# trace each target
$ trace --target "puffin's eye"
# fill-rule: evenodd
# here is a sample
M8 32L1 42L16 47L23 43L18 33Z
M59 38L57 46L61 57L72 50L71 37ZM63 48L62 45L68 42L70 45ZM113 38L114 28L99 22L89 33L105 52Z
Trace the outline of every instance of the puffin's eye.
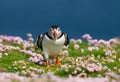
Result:
M58 28L58 31L60 31L60 28Z
M50 30L51 31L52 31L51 27Z

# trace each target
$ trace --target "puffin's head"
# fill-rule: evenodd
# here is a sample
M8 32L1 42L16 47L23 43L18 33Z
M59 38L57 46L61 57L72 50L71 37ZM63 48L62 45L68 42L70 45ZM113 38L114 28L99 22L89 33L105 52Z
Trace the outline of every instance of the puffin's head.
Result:
M51 26L49 31L50 35L55 42L59 36L60 38L61 33L62 34L61 30L59 26L54 25L52 26Z

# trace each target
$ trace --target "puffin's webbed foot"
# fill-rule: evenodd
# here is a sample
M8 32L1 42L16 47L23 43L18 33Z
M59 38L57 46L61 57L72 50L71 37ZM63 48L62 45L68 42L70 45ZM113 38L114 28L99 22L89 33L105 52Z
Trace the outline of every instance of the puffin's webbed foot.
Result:
M56 58L56 64L57 66L61 66L60 59L58 55Z
M47 58L46 60L46 66L47 68L51 68L51 65L50 67L49 62Z

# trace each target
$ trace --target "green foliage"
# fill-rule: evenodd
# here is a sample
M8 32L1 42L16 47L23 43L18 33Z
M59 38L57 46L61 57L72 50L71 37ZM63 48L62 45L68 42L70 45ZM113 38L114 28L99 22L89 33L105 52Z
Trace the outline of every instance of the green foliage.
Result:
M12 50L7 52L8 54L8 56L4 56L1 58L0 59L0 66L1 68L5 68L5 70L3 71L10 72L16 72L16 70L14 70L13 62L16 61L21 60L28 61L29 56L20 52L15 50Z
M3 53L2 51L3 55L4 53L8 53L8 56L4 55L0 58L0 68L3 68L2 72L18 72L18 71L20 72L25 69L22 68L23 65L20 65L16 66L17 68L16 70L15 67L13 64L15 61L24 60L25 62L29 62L30 63L26 66L26 69L29 69L31 67L39 69L43 69L46 72L50 70L51 71L55 73L55 75L61 76L62 77L66 77L71 74L72 74L72 73L75 69L75 68L79 66L73 65L75 66L68 68L68 71L67 72L60 67L54 66L51 68L47 68L43 65L39 65L33 62L30 62L28 61L30 56L30 55L23 53L17 50L9 50ZM117 58L115 60L113 57L114 62L108 62L106 61L107 57L106 55L105 54L104 49L106 49L106 47L99 47L99 50L97 50L89 51L88 48L90 45L88 43L82 42L84 43L75 43L74 45L72 42L69 46L67 50L68 50L69 54L68 56L64 56L62 59L64 60L61 61L63 65L65 64L69 65L71 63L67 61L66 58L71 57L73 57L75 59L78 57L91 56L92 54L96 57L94 58L99 61L102 65L102 66L106 66L111 70L117 73L118 74L120 74L117 70L114 70L114 67L120 68L120 63L119 65L120 59L119 61L120 55L120 45L118 45L113 49L118 53L114 54ZM85 73L87 73L87 76L94 77L95 77L100 74L100 75L104 76L104 73L107 71L103 70L98 72L94 71L96 72L90 72L80 66L79 67L80 69L81 67L82 71L80 72L81 74L83 70ZM23 48L21 44L16 44L12 42L4 41L3 42L4 45L18 46L22 49ZM42 52L36 45L35 43L34 48L36 53L41 53L42 55ZM75 44L78 44L80 47L80 48L75 50L74 47ZM84 53L81 52L81 49L84 49ZM112 59L112 57L108 57L108 58ZM30 50L30 48L27 49ZM97 57L100 56L100 58ZM75 63L75 60L74 61Z

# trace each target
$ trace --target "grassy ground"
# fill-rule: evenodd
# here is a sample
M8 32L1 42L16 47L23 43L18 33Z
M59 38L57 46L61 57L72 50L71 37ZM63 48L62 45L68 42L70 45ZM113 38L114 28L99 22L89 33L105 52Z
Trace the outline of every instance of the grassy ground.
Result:
M3 41L1 42L3 50L0 51L0 52L2 55L0 59L0 71L3 72L10 72L17 73L21 75L30 76L32 72L33 73L40 75L46 72L51 71L57 76L66 77L70 75L74 76L87 77L95 77L99 76L99 75L104 77L106 72L109 71L115 72L115 73L120 75L120 46L119 44L115 44L115 46L112 46L108 47L104 45L99 45L96 50L95 48L97 47L95 45L92 45L87 42L83 42L71 41L68 48L63 48L63 51L67 51L68 52L62 55L64 56L61 56L61 60L62 66L60 67L54 65L52 68L46 68L43 61L40 61L44 64L38 64L38 62L30 61L29 60L30 57L34 57L29 54L30 53L21 52L21 50L24 50L23 42L19 44L12 41L10 41L3 39ZM38 48L37 47L35 43L33 46L30 46L26 48L26 51L31 51L36 54L35 55L34 58L36 55L37 54L43 54L41 50ZM5 48L6 46L19 47L19 49L7 49ZM94 66L86 66L89 64L94 64ZM87 49L92 47L94 48L91 50ZM95 66L98 66L96 69ZM79 59L78 57L80 57L80 61ZM83 64L86 63L88 64ZM53 60L52 58L51 60ZM102 69L99 69L100 68Z

